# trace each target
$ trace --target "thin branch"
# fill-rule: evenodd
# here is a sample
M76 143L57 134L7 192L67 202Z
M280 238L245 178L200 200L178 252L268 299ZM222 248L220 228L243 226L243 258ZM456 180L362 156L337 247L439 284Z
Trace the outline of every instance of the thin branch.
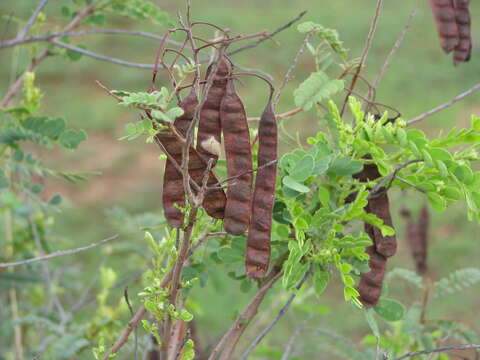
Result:
M274 115L277 120L287 118L295 115L302 112L303 110L303 108L300 107L293 109L284 113ZM251 117L247 119L250 122L255 122L260 121L261 118L259 117Z
M238 53L247 49L253 48L257 46L264 41L272 37L273 37L282 31L290 27L304 16L307 12L308 11L303 11L296 17L287 23L283 25L274 31L270 33L265 37L251 42L236 49L227 53L228 56L230 56Z
M35 22L38 16L43 9L46 5L48 1L49 0L40 0L39 4L29 19L24 27L18 32L17 37L18 40L24 39L27 33L28 33Z
M297 51L297 52L292 63L288 69L278 89L274 99L273 102L273 108L275 108L279 101L282 92L287 83L291 80L291 76L293 71L297 65L299 60L305 49L312 34L310 31L309 33L307 33L301 45Z
M418 2L415 7L410 14L408 18L407 22L404 27L394 45L386 59L385 62L380 71L377 75L372 85L373 89L377 88L384 74L389 67L394 57L405 37L412 24L414 18L417 12L419 6Z
M383 0L377 0L376 8L375 12L366 41L361 57L361 58L355 73L352 79L352 81L342 107L341 113L342 117L348 101L348 99L355 87L357 79L363 68L371 46L373 38L375 34L378 23L380 16L381 9L383 4Z
M118 29L87 29L89 30L68 31L58 32L44 35L36 36L20 39L18 37L4 42L0 43L0 49L5 48L21 45L33 42L37 42L48 41L57 38L67 36L80 36L100 34L115 35L124 35L137 36L157 40L162 40L163 36L152 33L141 31L128 30ZM182 43L169 39L165 42L177 46L182 46Z
M394 170L391 174L387 176L377 183L377 184L370 192L367 198L367 200L369 200L377 197L382 194L389 189L393 181L396 177L397 174L403 169L407 167L412 164L416 163L423 162L423 159L415 159L407 162L401 165L394 169ZM388 185L384 188L385 184L387 184L388 182Z
M298 293L294 292L290 296L288 300L280 310L276 316L269 324L266 328L262 330L249 346L245 352L244 352L240 358L240 360L246 360L250 354L255 348L273 328L284 315L285 315L293 301L296 297ZM305 282L310 274L310 268L305 274L301 281L298 284L295 289L295 292L299 290Z
M217 188L218 186L232 181L246 174L253 173L259 170L273 165L277 163L278 161L279 160L275 159L261 166L254 169L248 170L243 172L239 174L225 179L217 183L213 186L213 188Z
M29 259L15 262L5 263L0 263L0 268L5 268L23 265L29 264L37 262L46 261L58 257L72 255L103 245L113 240L118 238L118 235L115 235L108 238L104 239L99 242L91 244L87 246L73 249L65 250L61 250L47 255Z
M480 345L475 345L471 344L473 345L458 346L454 346L438 348L433 349L407 353L393 360L401 360L415 356L419 355L423 355L433 353L444 352L454 350L463 350L476 349L480 349Z
M470 95L476 91L480 89L480 83L477 84L466 91L456 96L456 97L449 101L430 110L408 121L407 120L407 125L410 125L420 121L442 110L451 106L457 102Z
M236 319L213 350L208 359L208 360L212 360L216 359L218 354L223 350L220 360L224 360L229 359L240 337L252 319L256 314L258 309L266 294L283 273L282 271L278 271L271 276L261 287L245 309Z

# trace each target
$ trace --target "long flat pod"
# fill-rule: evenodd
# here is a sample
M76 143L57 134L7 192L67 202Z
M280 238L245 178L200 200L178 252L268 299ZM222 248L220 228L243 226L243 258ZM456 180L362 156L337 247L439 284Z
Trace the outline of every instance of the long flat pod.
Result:
M447 53L449 53L455 49L459 42L459 30L457 24L454 2L454 0L430 0L431 7L434 15L442 49Z
M183 185L183 179L182 174L178 172L173 163L167 158L165 166L162 198L165 217L171 227L180 228L183 224L184 215L178 208L185 206L185 195ZM183 99L179 105L183 109L184 114L175 119L174 125L179 133L185 137L189 126L194 116L195 109L198 103L198 100L195 93L192 89L188 96ZM160 134L156 137L161 141L163 145L169 148L170 155L175 159L178 164L182 164L182 147L171 144L167 144L171 141L177 141L177 139L172 139L165 134Z
M259 141L258 156L258 170L256 176L252 210L252 215L248 235L246 254L246 273L248 277L255 279L260 279L264 277L269 265L273 206L274 205L277 164L273 161L277 160L277 124L271 101L268 104L261 117L258 130Z
M227 164L227 172L229 177L236 177L229 185L227 191L227 202L225 210L224 225L226 231L231 234L236 235L241 235L246 231L249 225L251 213L252 191L252 157L249 130L245 110L242 102L235 90L233 80L229 80L227 86L225 95L221 103L220 110L220 116L224 140L225 152Z
M218 158L218 154L211 149L212 143L220 145L221 141L221 131L220 108L221 103L226 91L227 80L231 72L231 65L228 59L224 55L218 60L216 72L214 76L213 81L201 110L198 128L197 139L197 143L196 147L199 154L207 160L213 158L215 164ZM209 76L214 66L214 62L207 67L206 80Z
M471 54L472 45L471 32L471 21L469 7L470 0L455 0L455 14L459 35L459 41L457 45L454 50L454 64L457 65L462 62L469 61Z
M377 304L380 298L385 274L387 261L386 257L377 252L374 244L366 249L366 253L370 255L369 264L370 271L361 274L358 290L360 294L359 299L365 307L371 307ZM366 231L370 236L374 236L371 230L367 229L369 225L366 226Z
M165 215L170 226L175 227L181 227L183 224L183 215L179 208L185 205L185 198L182 174L179 172L171 161L167 160L165 170L163 190L163 203ZM214 218L223 218L226 201L226 196L223 189L212 189L206 195L202 205L208 214ZM184 114L177 118L174 125L178 133L184 136L193 117L197 101L195 94L192 92L181 102L180 106L184 110ZM166 151L175 159L179 165L182 161L182 143L171 130L167 129L160 132L156 137L159 142L161 142ZM203 177L207 168L207 163L192 146L189 150L189 173L192 178L198 185L202 184ZM218 179L214 173L210 171L208 176L208 185L212 185L218 183Z

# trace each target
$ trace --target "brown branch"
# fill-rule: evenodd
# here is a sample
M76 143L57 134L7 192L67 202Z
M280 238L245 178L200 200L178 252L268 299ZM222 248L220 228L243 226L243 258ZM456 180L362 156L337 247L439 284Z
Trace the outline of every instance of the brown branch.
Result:
M299 107L291 110L284 113L274 115L277 120L287 118L295 115L302 112L303 110L304 109ZM251 117L247 119L250 122L255 122L260 121L261 118L259 117Z
M449 101L430 110L408 121L407 120L407 125L410 125L420 121L442 110L451 106L457 102L470 95L476 91L480 89L480 83L472 87L466 91L456 96L456 97Z
M284 315L285 315L293 301L296 297L298 293L297 292L293 292L287 301L282 307L278 313L275 317L269 324L269 325L262 330L249 346L245 352L244 352L240 358L240 360L246 360L250 354L255 348L273 328ZM301 281L298 284L295 289L295 291L301 290L300 289L307 279L311 272L311 268L305 274Z
M361 72L363 68L371 46L373 38L375 34L378 23L380 16L381 9L383 4L383 0L377 0L376 8L375 12L366 41L361 57L360 62L352 79L352 81L347 94L344 101L341 111L341 116L343 116L346 106L348 102L348 99L355 87L358 77Z
M0 268L5 268L23 265L29 264L37 262L46 261L58 257L71 255L75 254L106 244L106 243L118 238L118 235L115 235L108 238L104 239L99 242L91 244L87 246L68 250L61 250L47 255L29 259L15 262L5 263L0 263Z
M480 349L480 345L476 345L470 344L472 345L458 346L454 346L438 348L407 353L393 360L402 360L411 357L419 355L431 354L432 353L444 352L454 350L463 350L476 349Z
M24 39L27 34L30 30L31 28L34 24L38 16L43 9L46 5L48 1L49 0L41 0L24 27L19 31L17 35L17 39Z
M255 315L266 294L278 279L282 276L283 272L280 270L274 270L271 275L263 284L246 308L236 319L213 350L208 359L209 360L214 360L221 353L220 360L225 360L229 359L237 343L244 331Z

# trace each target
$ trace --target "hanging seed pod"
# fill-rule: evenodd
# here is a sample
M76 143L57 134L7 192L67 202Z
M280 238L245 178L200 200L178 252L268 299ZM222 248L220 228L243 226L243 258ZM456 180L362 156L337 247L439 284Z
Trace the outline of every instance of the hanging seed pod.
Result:
M246 273L248 277L255 279L260 279L264 277L269 265L273 207L275 198L275 190L277 166L276 163L266 165L277 160L277 127L276 120L271 101L270 100L261 117L258 132L259 139L258 160L257 166L259 169L256 175L255 188L253 197L252 216L248 235L246 255Z
M252 200L252 157L249 130L245 110L242 102L235 90L233 80L229 80L227 86L225 95L222 100L220 108L220 117L224 140L228 177L236 177L229 184L227 191L227 201L225 210L224 225L226 231L231 234L236 235L241 235L247 230L250 221Z
M431 7L433 12L442 48L445 53L450 53L459 44L459 30L457 25L456 14L454 4L454 0L430 0Z
M406 226L406 232L407 238L417 273L421 274L425 274L427 270L428 240L429 216L428 208L424 206L421 211L419 218L418 223L415 223L412 218L410 211L406 209L402 209L401 214L405 220Z
M168 222L171 227L180 228L183 224L183 214L178 207L184 207L185 203L185 197L182 174L178 172L173 163L168 158L165 165L162 200L165 216ZM184 111L184 114L180 116L175 120L174 125L179 133L185 137L189 126L194 116L195 109L198 103L196 95L193 89L189 94L179 105ZM167 137L167 134L161 135L156 135L164 145L168 142L172 142L168 148L171 156L175 159L178 164L182 164L182 147L176 138Z
M471 31L471 23L469 7L470 0L455 0L455 16L459 34L459 41L457 45L454 50L454 64L455 66L462 62L465 62L470 60L472 46Z
M229 60L224 55L218 60L216 72L214 76L213 81L201 110L197 136L197 143L196 147L199 154L207 160L213 157L214 161L213 167L218 159L218 154L217 149L220 149L221 137L221 131L220 108L221 103L226 91L227 80L232 70ZM207 68L206 79L208 79L213 68L215 68L213 63Z
M386 268L387 259L376 251L375 244L366 249L366 253L370 255L369 264L370 271L361 274L358 290L360 294L359 299L366 308L371 307L377 304L378 300L380 299ZM370 236L373 236L372 229L367 229L370 225L366 224L365 229Z
M383 220L384 224L388 226L393 228L393 224L389 208L389 200L387 195L388 194L384 193L373 199L370 199L366 208L367 212L375 215L379 218ZM394 235L383 236L381 232L377 227L373 227L374 239L376 247L377 252L387 257L390 257L396 254L397 245L396 236Z
M178 228L183 225L183 214L178 208L185 206L185 197L183 183L183 177L171 161L167 160L165 169L163 191L163 204L165 215L170 226ZM223 189L213 189L208 191L202 204L208 214L214 218L223 218L224 211L226 203L226 197ZM195 109L198 103L194 92L193 91L181 102L180 107L184 110L184 114L176 119L174 125L178 133L185 136L185 135L194 115ZM175 160L178 164L182 164L182 144L169 128L156 135L156 139L162 144L165 149ZM191 177L200 187L207 167L207 163L198 153L195 149L190 148L189 153L189 173ZM211 186L218 183L218 179L212 171L210 171L207 184Z

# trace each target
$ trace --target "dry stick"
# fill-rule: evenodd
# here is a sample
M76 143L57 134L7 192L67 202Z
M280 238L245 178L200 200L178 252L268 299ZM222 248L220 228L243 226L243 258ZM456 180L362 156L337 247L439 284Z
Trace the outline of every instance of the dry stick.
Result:
M257 312L258 308L263 300L267 292L280 277L284 272L280 271L273 274L261 287L243 312L238 317L213 350L208 359L209 360L214 360L220 352L224 348L222 355L219 360L226 360L230 358L230 356L243 332Z
M46 5L48 1L49 0L40 0L39 4L27 22L27 24L19 31L17 35L17 39L24 39L26 35L29 31L35 22L38 16L43 9Z
M262 330L249 346L245 352L244 352L240 358L240 360L246 360L250 354L255 348L264 338L272 329L284 315L285 315L293 301L297 295L294 291L290 296L288 300L280 310L276 316L265 329ZM300 289L307 279L311 271L310 268L305 274L301 281L298 284L295 289L295 291L301 290Z
M454 346L438 348L433 349L407 353L393 360L402 360L411 357L419 355L423 355L433 353L444 352L454 350L463 350L476 349L480 349L480 345L476 345L470 344L472 345L458 346Z
M394 45L386 59L384 64L380 71L377 75L372 85L372 88L375 89L377 88L384 74L390 65L394 57L405 37L412 24L414 18L417 12L419 6L418 2L415 7L410 14L408 18L407 22L404 27Z
M466 91L460 94L451 100L428 111L408 121L407 120L407 125L410 125L420 121L438 112L447 108L466 97L470 95L479 89L480 89L480 83L472 87Z
M68 23L62 31L69 31L78 26L83 19L93 13L96 7L95 2L85 8L76 15L69 24ZM6 107L11 100L20 89L23 83L25 73L21 74L15 82L9 89L0 102L0 107ZM32 71L37 66L46 58L51 54L49 50L44 50L31 61L27 69L28 72Z
M307 33L303 41L296 54L292 63L286 73L278 89L274 99L272 103L273 108L275 108L279 101L282 92L287 83L291 80L291 75L296 66L308 43L308 41L312 34L312 32L308 32L310 33Z
M262 38L245 45L227 53L228 56L230 56L240 52L247 49L255 47L264 41L276 35L282 31L288 28L303 17L307 12L308 11L303 11L296 17L289 22L283 25L271 33L268 34L267 33L268 37Z
M53 258L70 255L76 254L105 244L106 243L118 238L118 235L115 235L108 238L104 239L99 242L90 244L90 245L73 249L56 251L56 252L47 255L29 259L15 262L5 263L0 263L0 268L5 268L23 265L49 260Z
M143 37L156 40L161 40L162 36L152 33L141 31L128 30L118 29L91 29L87 30L66 31L37 36L33 36L26 38L21 39L15 38L10 40L4 41L0 43L0 49L5 48L21 45L33 42L37 42L48 41L52 39L67 36L79 36L99 34L116 35L126 35ZM182 43L169 39L165 42L180 47Z
M280 119L287 118L295 115L303 111L303 108L299 108L301 107L290 110L284 113L274 115L277 120ZM260 121L260 117L251 117L247 119L249 122L253 122Z
M358 76L361 72L364 65L370 49L372 42L378 23L380 15L382 4L383 6L383 0L377 0L376 8L374 17L371 24L370 28L363 51L361 57L360 62L352 79L352 81L347 94L344 101L340 115L343 116L348 100L349 96L350 96L352 91L355 87Z

